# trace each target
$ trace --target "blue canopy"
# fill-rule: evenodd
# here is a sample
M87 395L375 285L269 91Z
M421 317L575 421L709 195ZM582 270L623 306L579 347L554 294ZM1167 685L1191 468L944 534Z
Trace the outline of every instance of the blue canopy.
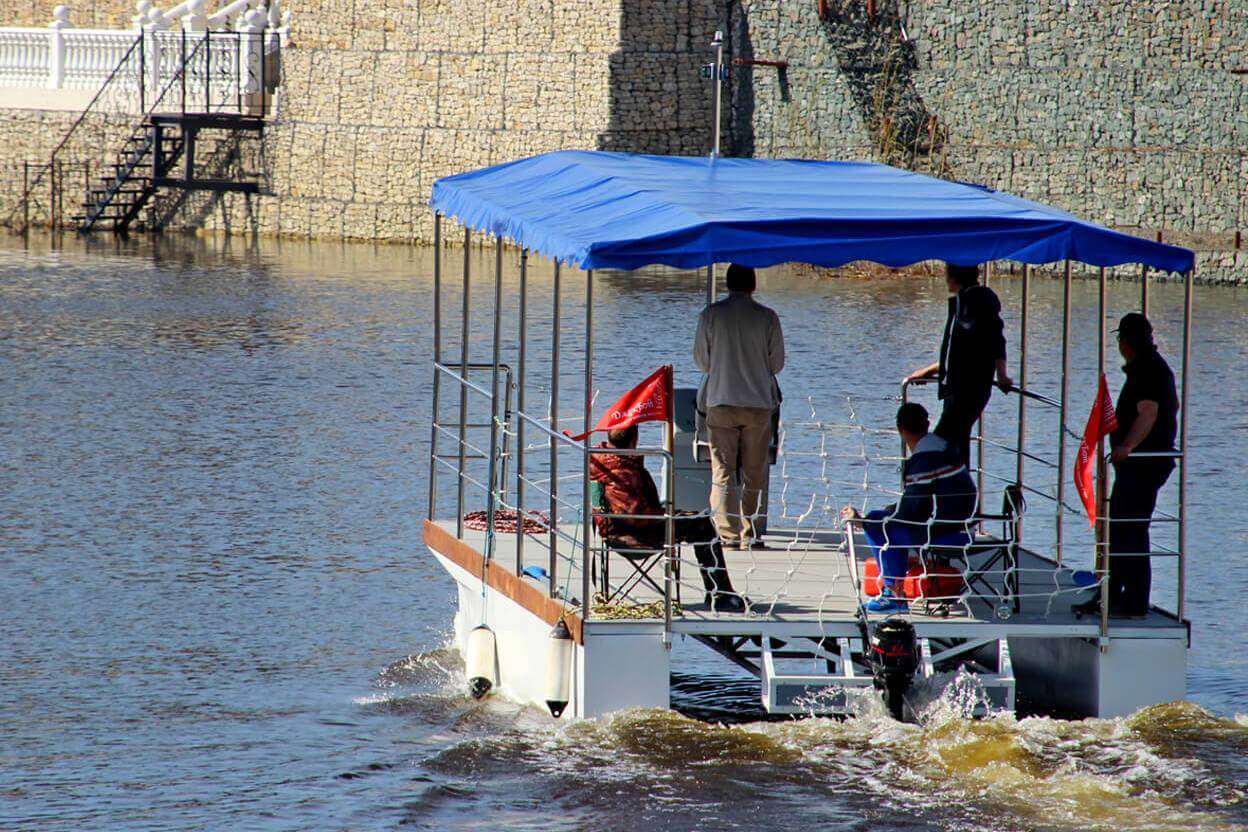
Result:
M998 259L1038 264L1070 259L1100 267L1136 263L1164 271L1182 272L1194 267L1193 252L1106 229L1050 207L978 186L941 180L884 165L860 162L674 157L591 151L557 151L440 179L433 185L432 208L476 230L508 238L537 253L586 269L634 269L654 263L689 269L726 261L757 267L797 261L833 268L859 259L899 267L930 259L969 266Z

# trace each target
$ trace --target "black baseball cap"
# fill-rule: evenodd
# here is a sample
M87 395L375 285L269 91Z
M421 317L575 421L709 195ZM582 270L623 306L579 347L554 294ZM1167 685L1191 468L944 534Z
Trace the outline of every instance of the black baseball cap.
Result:
M1153 334L1153 328L1149 320L1144 314L1137 312L1130 312L1121 318L1118 326L1115 330L1119 335L1130 339L1139 338L1151 338Z

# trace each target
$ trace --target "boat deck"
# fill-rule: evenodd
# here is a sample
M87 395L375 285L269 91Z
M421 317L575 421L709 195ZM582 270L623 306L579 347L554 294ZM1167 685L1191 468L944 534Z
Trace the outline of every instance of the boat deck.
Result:
M751 601L744 614L715 613L705 604L700 575L691 546L682 546L680 605L673 615L672 632L703 635L846 636L857 634L858 591L839 532L772 529L765 537L766 549L725 552L733 586ZM1070 571L1035 553L1020 549L1018 568L1019 610L1004 618L996 614L1002 602L985 589L965 601L948 604L946 615L912 602L909 617L923 635L957 637L1096 637L1100 634L1099 618L1072 614L1070 604L1088 598L1087 592L1078 592ZM1141 619L1110 619L1110 635L1116 638L1186 638L1186 627L1171 615L1155 609ZM560 594L576 600L582 592L580 557L572 558L572 542L561 540L555 585ZM549 567L549 556L545 537L525 539L523 566ZM496 537L495 563L515 570L517 535L503 532ZM612 551L608 568L613 589L631 575L632 567L624 557ZM657 591L643 582L630 591L623 604L649 604L663 599ZM462 540L480 553L485 551L485 532L465 529ZM629 624L662 619L603 619L590 615L594 625ZM857 570L870 550L859 540ZM439 521L437 525L454 537L455 521ZM972 557L971 568L980 569L986 554ZM1001 586L1001 574L994 570L988 573L992 583ZM662 567L654 569L655 580L662 582ZM566 530L570 537L576 530L569 526Z

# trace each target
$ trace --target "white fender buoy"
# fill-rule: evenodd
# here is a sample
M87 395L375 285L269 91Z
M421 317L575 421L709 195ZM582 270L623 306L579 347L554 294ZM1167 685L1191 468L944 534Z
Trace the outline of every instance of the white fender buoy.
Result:
M552 630L548 640L545 699L550 712L555 719L559 718L569 703L572 661L574 650L574 642L562 617Z
M467 642L467 649L465 660L469 691L474 699L482 699L497 683L496 672L496 642L495 635L489 627L483 624L476 627L470 632Z

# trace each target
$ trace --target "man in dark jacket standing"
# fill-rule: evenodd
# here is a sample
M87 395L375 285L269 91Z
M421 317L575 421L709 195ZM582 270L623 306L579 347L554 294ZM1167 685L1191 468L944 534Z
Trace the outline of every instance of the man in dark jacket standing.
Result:
M1110 437L1114 478L1109 502L1108 569L1109 613L1114 616L1144 616L1148 613L1151 587L1150 526L1159 491L1175 468L1174 454L1179 404L1173 372L1155 347L1151 322L1141 313L1129 313L1122 318L1117 330L1119 351L1125 362L1123 369L1126 379L1114 407L1118 427ZM1100 613L1099 598L1073 606L1078 613Z
M969 464L971 433L990 397L995 373L997 385L1007 392L1013 383L1006 370L1006 349L999 299L989 287L979 285L979 267L948 264L946 278L951 297L948 303L948 314L938 361L911 374L908 381L935 377L938 381L938 395L942 402L942 414L933 432L955 446L963 461Z

